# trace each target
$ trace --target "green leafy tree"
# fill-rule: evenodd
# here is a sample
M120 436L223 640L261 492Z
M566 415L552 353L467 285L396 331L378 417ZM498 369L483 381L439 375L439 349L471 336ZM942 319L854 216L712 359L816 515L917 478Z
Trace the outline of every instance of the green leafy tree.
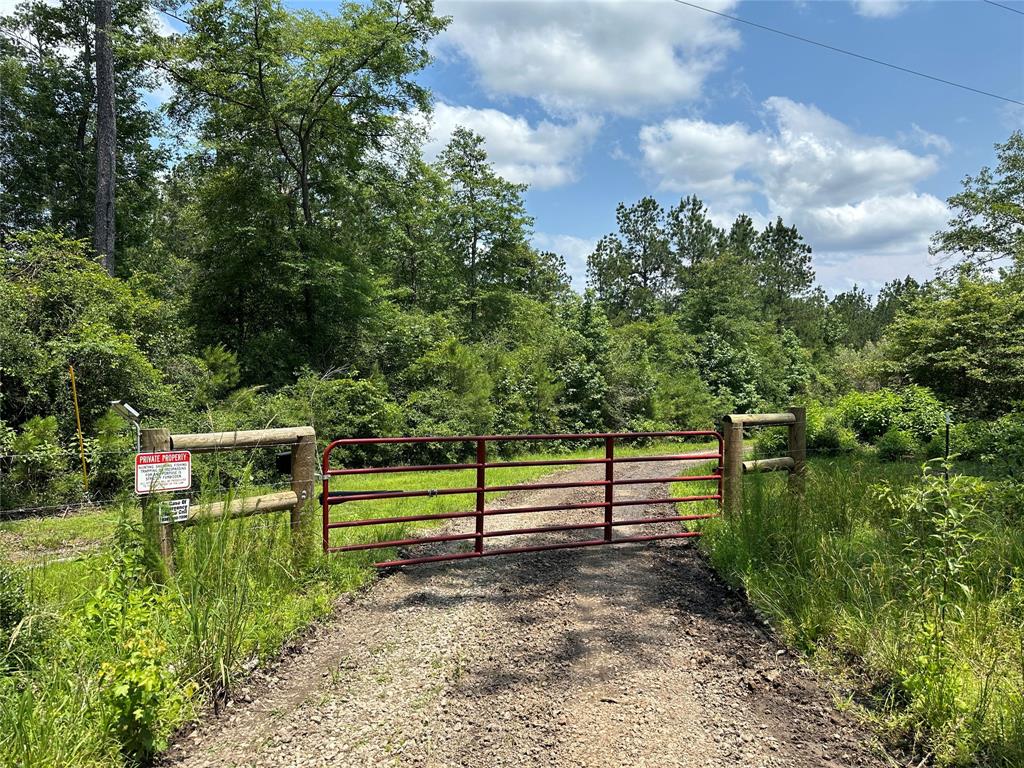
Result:
M893 322L886 334L890 363L894 372L908 381L928 387L942 398L958 403L964 411L974 417L992 417L1007 412L1024 399L1024 276L1016 274L1000 281L982 279L964 274L952 283L936 283Z
M719 232L705 241L714 247L703 252L703 256L689 266L685 292L680 301L681 311L686 320L686 326L691 332L699 334L715 328L720 330L725 326L737 326L750 327L759 321L760 310L756 266L753 249L757 234L749 217L739 216L726 236Z
M904 310L912 304L914 300L923 294L924 290L923 286L913 278L908 276L902 280L898 279L887 282L878 293L872 310L876 332L875 341L879 338L886 327L893 322L898 313Z
M691 195L681 200L679 204L669 210L667 217L667 228L671 241L673 256L677 271L675 288L677 293L685 291L693 282L687 275L700 269L704 263L716 257L722 249L726 234L711 222L706 206L697 196Z
M71 436L75 419L68 380L68 365L75 365L84 429L90 431L94 422L106 413L111 399L125 398L151 415L166 412L181 405L161 369L173 370L175 357L185 353L192 340L177 328L162 303L122 280L110 277L90 255L83 242L68 240L54 233L19 234L0 253L5 263L0 274L0 368L4 382L2 410L5 419L17 424L36 416L60 415L61 434Z
M290 378L300 361L328 369L350 349L376 289L369 265L376 233L375 183L396 173L387 156L403 142L402 115L429 109L429 93L414 77L428 62L427 42L447 23L434 15L431 2L345 3L337 15L287 10L276 0L205 1L189 5L182 13L188 32L161 44L158 63L177 86L170 113L201 137L200 154L193 162L202 225L192 246L198 267L193 302L203 344L223 342L239 353L246 381Z
M23 229L49 227L81 240L93 232L96 185L96 55L93 28L94 1L70 0L59 3L29 0L16 6L13 13L0 19L0 238ZM144 53L153 33L148 3L137 0L118 1L112 22L113 54L117 62L114 94L116 102L117 154L116 184L120 191L118 253L132 252L150 241L149 220L156 202L156 177L163 164L163 152L152 144L159 131L158 119L144 104L143 93L158 85Z
M855 285L851 290L837 294L828 302L826 312L826 341L831 344L839 344L847 347L860 348L869 341L876 339L876 318L873 312L871 298L863 289Z
M983 167L976 176L966 176L962 183L963 190L946 201L954 213L946 228L933 237L931 250L933 254L942 254L957 259L959 263L984 269L1008 261L1017 269L1024 267L1024 132L1018 130L1004 143L995 145L997 161L995 169Z
M671 250L664 209L653 197L645 197L630 207L620 203L616 210L618 233L605 236L598 243L594 251L588 258L588 283L611 316L622 320L649 318L662 309L672 293L678 270Z
M444 241L464 277L461 302L467 307L470 324L475 323L484 299L495 292L524 290L534 264L532 251L527 244L528 231L533 221L526 214L522 196L527 187L509 182L497 175L488 161L483 138L466 128L458 126L437 161L438 167L450 186L450 196L445 208Z

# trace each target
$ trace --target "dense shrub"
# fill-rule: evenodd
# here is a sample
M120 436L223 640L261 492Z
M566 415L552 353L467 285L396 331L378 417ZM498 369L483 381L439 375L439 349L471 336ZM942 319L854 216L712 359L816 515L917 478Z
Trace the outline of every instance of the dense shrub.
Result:
M908 431L893 427L886 431L877 442L876 446L879 457L888 461L895 461L913 456L920 452L921 448L920 442Z
M858 446L856 436L851 429L842 425L837 417L830 415L824 421L821 427L814 435L813 441L808 436L808 447L818 453L824 455L836 455L855 451Z
M836 404L836 413L845 425L853 429L859 439L866 442L872 442L893 427L912 433L917 439L928 439L944 422L945 409L940 401L927 388L912 386L900 390L884 389L866 393L854 392L843 396Z
M971 421L952 425L951 431L951 451L961 458L986 462L993 474L1008 474L1019 477L1024 473L1024 412L1017 411L1003 415L994 421Z

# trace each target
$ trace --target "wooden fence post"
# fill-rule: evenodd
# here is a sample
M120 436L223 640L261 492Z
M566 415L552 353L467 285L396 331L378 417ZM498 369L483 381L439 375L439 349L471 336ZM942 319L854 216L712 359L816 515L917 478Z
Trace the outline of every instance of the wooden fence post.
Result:
M723 460L723 511L727 517L740 514L742 510L743 498L743 483L742 479L743 467L743 425L742 421L733 422L731 415L727 415L723 418L722 427L722 433L724 441Z
M788 426L788 452L793 461L793 466L789 474L789 486L791 491L802 496L804 491L805 483L806 441L806 408L802 406L794 406L787 410L794 415L795 421Z
M292 447L291 458L291 473L292 477L291 488L295 494L297 501L291 512L290 520L293 548L297 548L301 536L302 522L302 511L313 497L317 463L316 441L315 434L305 434L298 437Z
M143 529L147 540L147 544L154 552L158 552L168 573L173 573L174 568L173 557L173 534L172 525L159 523L159 505L152 503L152 495L146 494L141 500ZM171 438L169 429L159 428L141 429L140 444L142 452L147 453L167 451L171 450ZM163 573L154 573L155 578L162 579Z

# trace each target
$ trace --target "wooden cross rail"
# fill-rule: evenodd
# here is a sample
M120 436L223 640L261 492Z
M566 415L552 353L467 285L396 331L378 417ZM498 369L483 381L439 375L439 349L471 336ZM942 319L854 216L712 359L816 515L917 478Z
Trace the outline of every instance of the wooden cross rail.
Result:
M270 429L172 435L168 429L142 429L141 446L143 453L177 450L204 453L291 446L290 460L291 490L192 506L186 520L175 523L160 524L156 507L143 500L143 522L145 531L158 549L168 570L173 571L173 529L176 524L186 526L225 517L233 518L289 510L293 544L298 544L302 510L313 497L317 465L316 435L312 426L302 426Z
M806 408L797 405L785 412L756 414L729 414L724 417L721 431L724 440L723 479L723 509L726 515L738 514L743 510L743 474L755 472L784 471L789 472L789 483L791 491L802 495L804 488L806 453ZM788 433L788 455L774 458L744 461L744 429L763 426L786 426Z

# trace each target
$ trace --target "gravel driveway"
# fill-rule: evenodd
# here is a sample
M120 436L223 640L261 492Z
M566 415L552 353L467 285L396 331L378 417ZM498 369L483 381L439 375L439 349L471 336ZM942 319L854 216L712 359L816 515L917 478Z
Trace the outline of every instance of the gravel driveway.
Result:
M369 590L344 598L333 618L271 672L256 675L221 715L180 738L164 764L180 766L335 766L514 767L878 766L894 764L877 756L870 735L848 715L838 712L815 676L784 650L744 603L714 575L689 539L410 566L383 576ZM597 501L598 489L515 492L492 506ZM599 518L600 510L572 513L500 516L501 529ZM617 498L664 497L665 486L643 485L617 488ZM668 505L620 507L615 514L648 517L671 514ZM597 479L600 468L583 466L551 477ZM617 474L643 477L644 466L625 465ZM472 530L472 521L459 520L445 530ZM515 537L508 545L535 543L539 537ZM640 527L637 533L662 533L664 525Z

